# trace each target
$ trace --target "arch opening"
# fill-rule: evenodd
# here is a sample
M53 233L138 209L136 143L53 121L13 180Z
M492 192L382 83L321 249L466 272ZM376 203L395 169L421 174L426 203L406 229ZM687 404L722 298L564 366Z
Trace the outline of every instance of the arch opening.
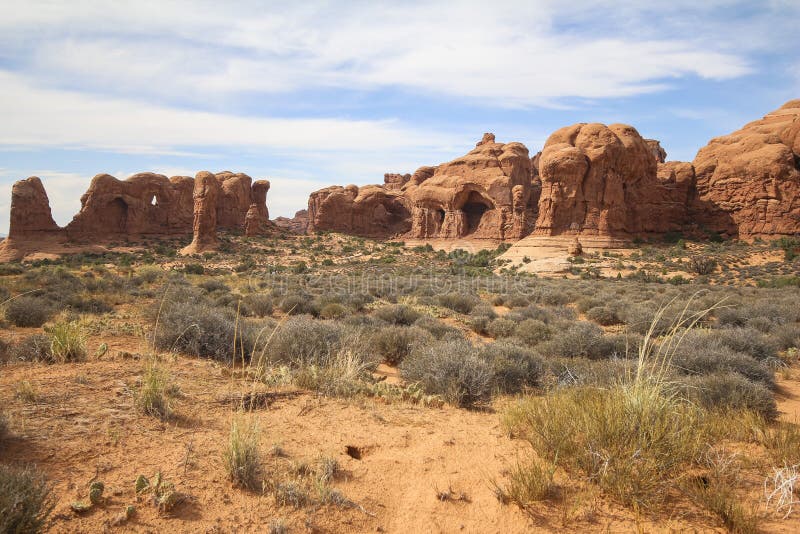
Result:
M443 224L445 217L445 210L440 208L436 210L437 218L439 225Z
M475 232L479 227L483 217L486 212L493 208L491 205L480 193L474 191L470 193L461 209L465 213L467 226L466 233L471 234Z
M119 233L126 233L127 227L128 205L120 198L116 198L108 204L107 209L109 225L108 227Z

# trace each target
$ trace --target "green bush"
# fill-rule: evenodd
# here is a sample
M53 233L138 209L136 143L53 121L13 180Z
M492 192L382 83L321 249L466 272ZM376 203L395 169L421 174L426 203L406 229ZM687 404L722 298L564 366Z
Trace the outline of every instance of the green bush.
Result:
M56 499L53 495L51 487L44 475L33 467L18 467L7 465L0 465L0 532L7 533L37 533L43 531L49 516L56 504Z
M36 328L40 327L53 315L54 311L52 304L44 298L36 296L24 295L8 301L5 305L5 316L7 320L17 327L31 327Z
M475 350L467 340L448 339L415 347L402 363L400 367L403 378L409 382L419 384L427 394L441 395L447 402L458 406L469 407L490 401L493 376L491 364Z

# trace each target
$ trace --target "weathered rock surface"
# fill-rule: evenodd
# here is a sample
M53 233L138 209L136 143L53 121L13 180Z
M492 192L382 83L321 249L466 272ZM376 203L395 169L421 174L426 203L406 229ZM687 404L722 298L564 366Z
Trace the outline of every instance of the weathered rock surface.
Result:
M667 156L666 150L660 145L660 141L653 139L644 139L650 149L657 163L665 163Z
M274 219L274 224L278 227L289 231L290 232L298 234L305 234L308 229L309 221L308 210L300 210L295 213L293 218L282 217L280 216Z
M8 236L0 244L0 261L10 261L20 259L30 250L35 250L37 246L45 242L63 241L64 237L62 229L53 220L47 194L39 178L34 176L15 183L12 187L10 215L10 223Z
M622 238L642 234L664 232L682 227L687 221L687 189L691 184L680 181L665 169L662 181L658 176L658 164L651 147L632 126L619 124L607 125L593 123L575 125L561 129L552 134L545 144L539 164L542 187L535 235L579 234Z
M467 155L436 167L420 169L412 177L406 190L412 209L412 226L409 236L413 238L459 238L466 237L494 239L519 239L531 230L535 217L535 202L531 202L532 183L531 161L527 148L520 143L497 143L493 134L487 133Z
M192 216L191 203L193 184L192 178L180 176L169 179L163 175L151 173L139 173L123 181L107 174L99 174L92 179L89 189L81 198L81 210L65 228L69 241L84 242L145 236L185 235L191 226Z
M696 180L696 194L692 200L692 217L699 225L727 236L739 237L800 234L800 99L790 101L777 110L731 134L713 139L699 151L694 161Z
M270 182L266 180L258 180L252 184L250 195L250 205L245 217L245 235L252 236L266 235L272 231L273 225L269 219L269 215L266 203L266 199L270 186Z
M135 239L185 236L193 231L195 202L192 197L196 181L192 177L178 176L170 178L156 173L140 173L123 180L104 174L95 175L89 188L81 198L81 210L63 230L53 221L46 192L40 180L34 177L19 181L12 187L11 218L8 237L0 246L0 261L22 258L27 254L39 251L62 253L65 245L96 246L100 243ZM212 176L219 189L213 203L217 226L227 230L244 230L247 235L267 235L273 231L266 204L269 181L253 181L249 176L226 171ZM203 172L205 181L210 173Z
M214 174L206 171L202 171L195 176L193 194L193 241L179 252L185 255L199 253L216 249L217 243L217 201L223 194L222 186Z
M387 237L406 232L410 229L410 214L405 197L401 191L374 185L360 187L349 185L345 187L333 186L311 193L308 206L308 231L326 230L370 237Z

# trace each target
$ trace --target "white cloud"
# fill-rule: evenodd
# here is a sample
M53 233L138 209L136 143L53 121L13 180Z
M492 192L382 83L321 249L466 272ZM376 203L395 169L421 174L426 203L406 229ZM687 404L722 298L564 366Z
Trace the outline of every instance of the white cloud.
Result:
M455 138L428 131L416 131L393 120L365 120L244 117L219 113L178 109L123 99L93 96L76 92L36 88L27 80L8 72L0 71L0 85L4 96L0 101L0 144L27 146L64 146L103 149L125 152L174 152L175 147L207 147L268 147L274 149L311 149L321 151L350 150L367 151L417 147L442 146L453 142Z
M662 6L657 15L638 3L599 5L583 2L568 7L546 0L523 2L309 2L290 4L251 2L153 2L144 0L134 3L77 2L64 5L31 1L8 4L0 20L0 46L26 57L25 71L42 80L141 96L146 95L222 105L228 97L242 92L283 93L296 90L335 88L363 90L403 87L416 91L479 99L491 106L553 104L565 97L598 98L626 96L662 90L670 79L692 75L712 79L728 79L749 73L751 68L742 53L741 35L714 40L723 30L711 20L714 36L670 20L679 7L683 17L704 25L719 14L685 1L674 7ZM37 39L29 38L35 28Z

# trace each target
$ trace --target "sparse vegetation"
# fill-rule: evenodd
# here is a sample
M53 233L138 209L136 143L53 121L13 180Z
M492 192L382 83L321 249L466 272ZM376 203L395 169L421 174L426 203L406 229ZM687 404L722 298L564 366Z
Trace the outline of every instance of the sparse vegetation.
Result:
M56 501L50 484L42 473L33 466L17 467L6 465L0 465L0 532L9 533L36 533L44 531L48 518L55 506Z
M228 440L223 456L226 469L232 482L236 485L249 490L260 489L262 484L261 475L262 471L260 449L260 430L255 420L242 414L236 414L232 420Z

